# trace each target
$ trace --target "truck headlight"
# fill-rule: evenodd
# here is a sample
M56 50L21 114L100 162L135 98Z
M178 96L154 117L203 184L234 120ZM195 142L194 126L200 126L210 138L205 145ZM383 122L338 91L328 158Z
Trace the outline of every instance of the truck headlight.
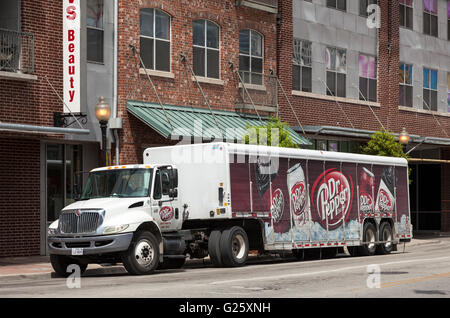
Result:
M48 228L48 234L49 236L53 236L59 234L58 229L56 228Z
M128 224L124 224L124 225L117 226L113 226L107 227L104 229L103 234L109 234L118 233L123 231L127 229L129 226Z

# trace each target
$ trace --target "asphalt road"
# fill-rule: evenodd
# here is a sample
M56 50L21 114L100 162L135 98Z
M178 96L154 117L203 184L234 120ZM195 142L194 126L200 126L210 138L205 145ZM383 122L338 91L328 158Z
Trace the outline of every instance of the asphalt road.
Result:
M68 279L36 276L0 281L0 298L13 297L78 297L99 298L103 297L128 298L141 297L164 298L305 298L342 297L346 298L411 297L450 297L450 238L440 238L439 241L426 241L410 246L406 245L406 252L401 245L398 251L388 255L365 257L350 257L344 254L337 258L325 260L299 261L278 258L254 259L247 266L239 268L215 268L209 265L191 265L184 269L160 271L148 276L131 276L118 268L115 274L86 273L79 281L69 280L69 286L78 288L68 288Z

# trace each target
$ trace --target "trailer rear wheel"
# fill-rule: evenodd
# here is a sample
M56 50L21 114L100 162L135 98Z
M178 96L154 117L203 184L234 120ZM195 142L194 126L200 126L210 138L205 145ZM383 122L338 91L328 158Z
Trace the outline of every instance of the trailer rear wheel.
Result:
M234 226L223 231L220 240L220 248L221 252L222 262L224 266L233 267L244 266L248 258L249 244L248 237L244 229L238 226Z
M379 241L384 242L386 243L380 243L377 247L377 252L380 254L387 254L391 253L394 249L393 238L393 233L391 225L387 222L385 222L381 224L380 228L379 237Z
M218 229L211 231L208 242L208 251L212 264L217 267L221 267L222 265L222 261L220 247L220 240L222 233L222 231Z
M367 222L364 226L363 233L363 242L364 242L362 246L360 246L359 251L362 256L371 256L375 254L377 246L375 242L377 241L376 229L374 225L371 223Z

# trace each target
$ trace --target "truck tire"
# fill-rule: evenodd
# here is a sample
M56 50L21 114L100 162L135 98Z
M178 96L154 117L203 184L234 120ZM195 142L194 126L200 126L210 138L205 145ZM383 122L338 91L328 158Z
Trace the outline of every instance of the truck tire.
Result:
M125 268L131 275L143 275L152 273L159 265L159 257L160 257L158 240L156 238L151 232L146 231L142 231L136 233L130 246L123 256L122 260Z
M222 261L223 266L232 267L244 266L248 258L249 244L248 237L244 229L238 226L234 226L223 231L220 240L220 249Z
M359 254L362 256L370 256L375 255L376 251L377 245L375 242L377 241L377 234L375 226L372 223L368 222L364 225L363 232L363 242L367 242L368 243L363 243L359 248Z
M88 264L82 264L71 258L67 256L61 255L50 254L50 261L53 268L55 272L58 277L66 277L70 276L73 272L67 272L67 267L72 264L78 265L80 268L80 274L82 274L86 271Z
M391 253L394 249L393 237L393 233L391 225L387 222L383 222L380 227L379 234L379 241L383 242L387 242L378 244L377 249L377 253L382 255Z
M212 231L211 231L208 242L208 251L211 261L215 267L220 267L223 265L222 262L220 247L220 240L222 235L222 231L220 229L216 229Z

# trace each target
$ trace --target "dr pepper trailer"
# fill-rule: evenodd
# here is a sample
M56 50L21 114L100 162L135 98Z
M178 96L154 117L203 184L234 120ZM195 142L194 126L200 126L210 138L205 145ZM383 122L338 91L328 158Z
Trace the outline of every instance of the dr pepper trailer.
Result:
M183 212L182 222L174 228L170 223L159 220L163 232L165 227L185 232L187 250L191 256L209 254L214 265L238 266L246 261L249 250L280 253L291 251L299 258L314 254L325 256L335 255L338 250L346 246L351 255L387 254L396 249L398 243L411 241L412 235L412 226L410 222L408 169L407 160L398 158L251 145L227 143L211 143L207 144L185 145L145 149L144 154L144 164L164 163L178 169L177 197L171 203L170 208ZM208 246L205 252L205 236Z

